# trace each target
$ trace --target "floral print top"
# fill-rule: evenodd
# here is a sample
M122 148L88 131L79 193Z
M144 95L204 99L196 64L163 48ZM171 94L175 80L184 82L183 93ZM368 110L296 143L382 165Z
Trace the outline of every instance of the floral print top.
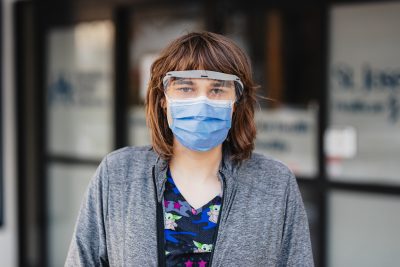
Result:
M164 214L165 220L165 230L164 228L166 263L167 266L204 267L208 266L208 262L213 248L213 240L216 229L222 198L222 192L200 208L194 209L185 199L176 186L168 167L164 195L164 204L165 210Z

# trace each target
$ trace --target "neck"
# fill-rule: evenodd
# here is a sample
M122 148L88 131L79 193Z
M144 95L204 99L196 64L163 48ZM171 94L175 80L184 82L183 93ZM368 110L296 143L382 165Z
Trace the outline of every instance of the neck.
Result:
M190 177L190 182L201 183L215 182L218 178L217 174L222 157L222 144L219 145L207 151L194 151L187 148L180 144L178 141L174 140L173 156L172 157L169 164L170 166L171 172L176 174L176 177Z

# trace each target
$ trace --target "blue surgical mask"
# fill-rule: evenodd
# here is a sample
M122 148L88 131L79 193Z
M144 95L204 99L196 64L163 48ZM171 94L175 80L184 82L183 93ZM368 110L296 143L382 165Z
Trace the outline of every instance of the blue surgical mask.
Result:
M227 100L211 100L204 96L202 96L188 100L172 100L167 97L172 117L172 124L169 125L174 135L182 145L190 149L198 151L207 151L220 144L226 139L231 125L231 116L233 101Z

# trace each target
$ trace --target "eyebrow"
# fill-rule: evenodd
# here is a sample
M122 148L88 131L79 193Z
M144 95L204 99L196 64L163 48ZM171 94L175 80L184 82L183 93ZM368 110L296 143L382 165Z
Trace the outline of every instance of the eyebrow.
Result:
M193 81L189 80L191 79L183 78L176 78L173 83L177 85L194 85ZM224 82L222 81L216 81L212 83L211 86L216 86L229 88L230 86Z
M193 85L193 82L191 80L183 78L184 79L179 79L179 78L175 80L174 83L176 84L180 84Z
M215 82L211 85L214 86L221 86L225 84L224 82ZM225 85L224 87L226 87Z
M215 82L211 85L214 86L222 88L232 89L231 83L224 81L217 81L219 82Z

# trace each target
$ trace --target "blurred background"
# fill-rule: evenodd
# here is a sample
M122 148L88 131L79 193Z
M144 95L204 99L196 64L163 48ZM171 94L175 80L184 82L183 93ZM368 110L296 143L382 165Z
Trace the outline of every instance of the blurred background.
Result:
M143 106L150 65L163 47L174 38L194 30L207 30L223 34L233 39L250 57L256 82L260 85L259 95L275 99L271 101L260 99L256 114L258 131L256 151L276 158L286 163L296 174L308 215L316 266L340 267L351 266L400 266L400 1L236 1L232 0L182 1L114 1L110 0L28 1L2 0L1 5L1 42L0 191L0 266L63 266L82 196L103 155L122 146L150 144Z

